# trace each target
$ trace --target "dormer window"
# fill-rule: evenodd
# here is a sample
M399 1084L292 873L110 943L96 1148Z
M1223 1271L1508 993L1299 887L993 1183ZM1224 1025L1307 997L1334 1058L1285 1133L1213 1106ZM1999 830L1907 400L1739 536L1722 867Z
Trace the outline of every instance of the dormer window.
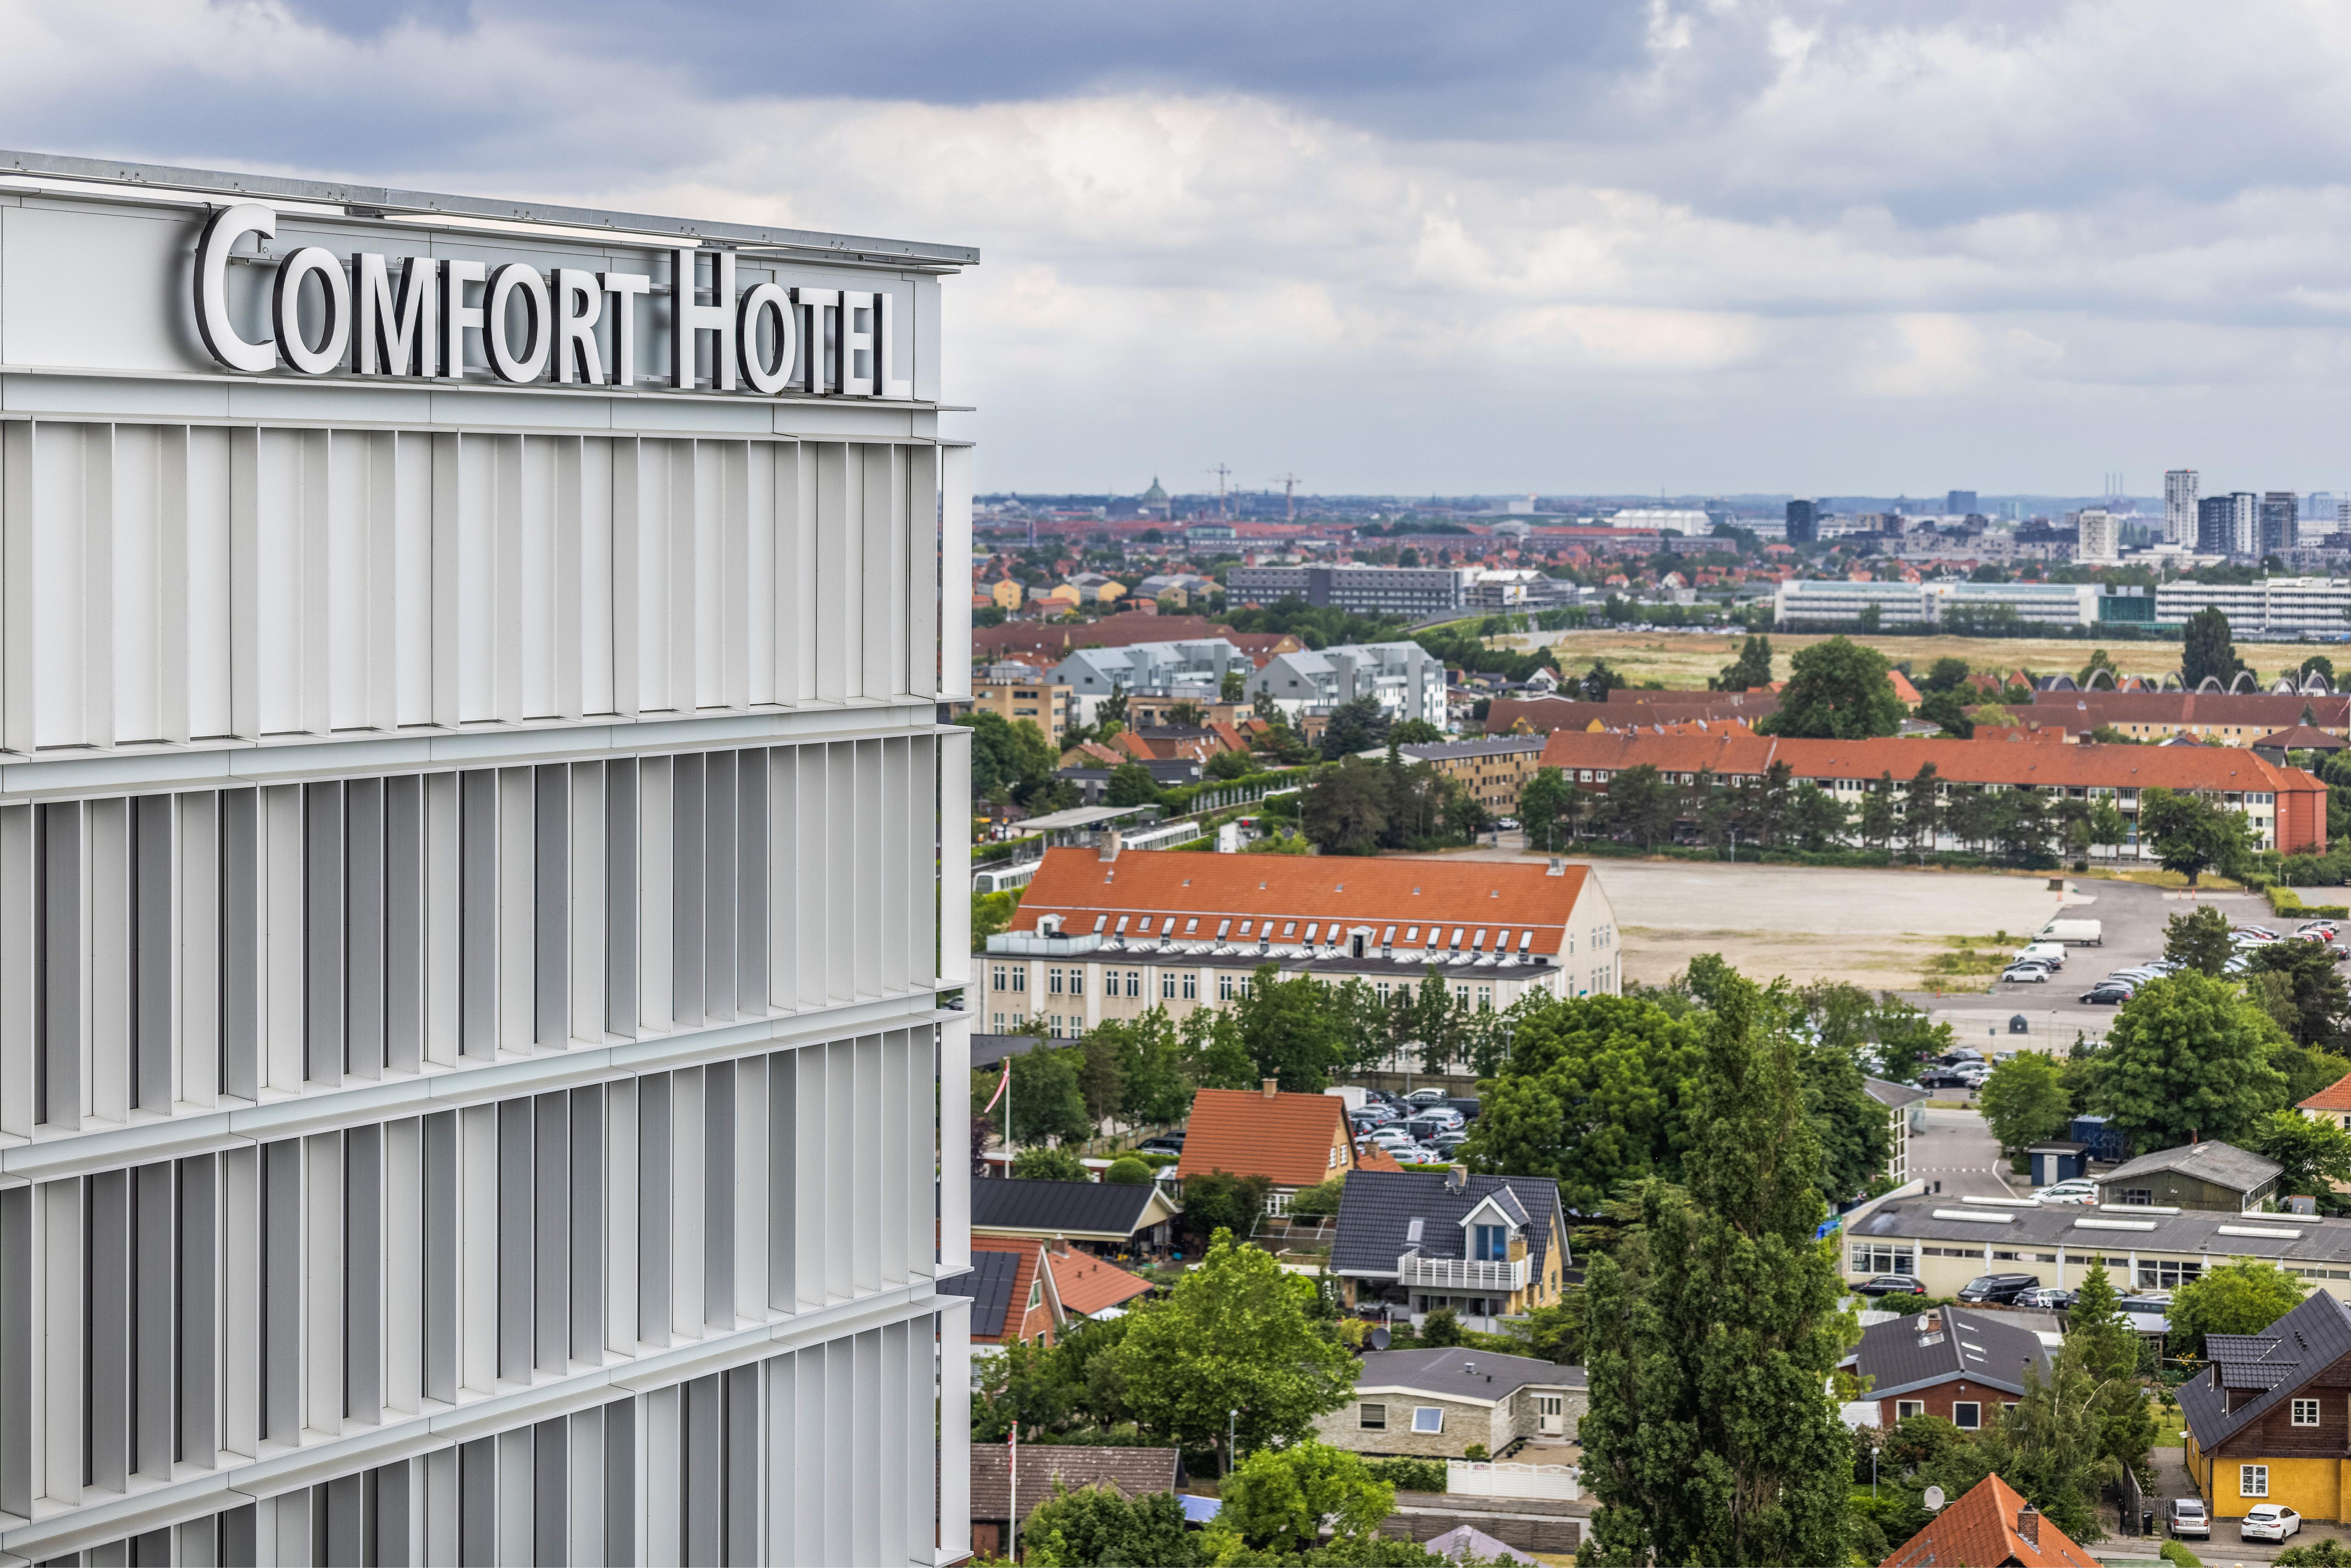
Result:
M1472 1228L1470 1256L1473 1261L1507 1261L1509 1228L1503 1225L1480 1224Z

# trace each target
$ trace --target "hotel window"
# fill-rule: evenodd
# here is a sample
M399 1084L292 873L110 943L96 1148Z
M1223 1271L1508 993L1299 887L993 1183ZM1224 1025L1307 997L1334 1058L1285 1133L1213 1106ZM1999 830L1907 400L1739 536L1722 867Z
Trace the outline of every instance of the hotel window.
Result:
M1008 970L1006 966L999 964L992 967L992 989L999 992L1008 989ZM2346 1124L2351 1126L2351 1118L2346 1118Z
M2314 1398L2296 1398L2292 1401L2291 1425L2299 1427L2316 1427L2320 1423L2320 1401Z
M1060 995L1063 993L1063 970L1060 967L1056 967L1047 969L1047 988L1050 995Z
M1197 976L1195 972L1186 971L1182 977L1182 996L1184 999L1196 999L1197 988Z
M1220 972L1218 978L1218 988L1217 993L1219 1000L1231 1000L1233 994L1233 977L1229 972Z
M1952 1406L1951 1424L1963 1430L1976 1430L1981 1427L1981 1407L1979 1402L1955 1402Z
M1142 993L1142 977L1140 971L1131 970L1126 972L1125 986L1125 995L1129 998L1139 998Z
M1925 1415L1925 1406L1922 1400L1896 1400L1896 1420Z
M1466 1007L1469 1000L1470 991L1470 987L1467 983L1456 984L1455 990L1456 998Z
M1379 1000L1384 1005L1390 998L1390 982L1384 979L1375 982L1375 992ZM2351 1129L2351 1116L2346 1116L2345 1121L2346 1129Z
M999 1011L993 1014L993 1027L994 1032L1002 1033L1006 1031L1007 1024L1007 1015Z
M1385 1405L1379 1403L1364 1403L1359 1406L1359 1429L1383 1432L1385 1428Z
M2268 1494L2269 1469L2266 1465L2241 1465L2240 1469L2240 1495L2245 1498L2266 1498Z
M1493 988L1489 985L1482 985L1478 988L1478 1009L1482 1011L1491 1011L1493 1007Z
M1029 967L1024 964L1011 967L1011 989L1016 992L1026 993Z
M1085 992L1085 977L1082 968L1071 967L1069 971L1069 994L1073 997L1082 997Z
M1163 973L1161 979L1161 994L1164 999L1174 999L1176 993L1176 977L1172 972Z
M2153 1262L2142 1260L2138 1267L2138 1283L2141 1288L2176 1289L2200 1277L2201 1262L2169 1260Z

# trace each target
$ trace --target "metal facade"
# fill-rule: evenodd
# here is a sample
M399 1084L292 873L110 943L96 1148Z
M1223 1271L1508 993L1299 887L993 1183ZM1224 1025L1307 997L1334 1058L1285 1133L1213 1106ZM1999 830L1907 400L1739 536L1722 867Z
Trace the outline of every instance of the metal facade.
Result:
M227 201L278 201L279 242L543 267L661 267L695 226L616 214L451 201L390 193L0 153L0 1563L935 1563L967 1551L968 1302L935 1287L967 1266L965 1027L936 998L968 977L967 882L968 735L936 719L969 685L968 591L940 570L968 559L969 453L937 434L940 279L974 253L731 228L741 283L891 293L890 397L495 382L476 367L453 378L223 373L185 319L189 259L209 210ZM271 257L229 269L251 310ZM668 362L649 320L639 357Z

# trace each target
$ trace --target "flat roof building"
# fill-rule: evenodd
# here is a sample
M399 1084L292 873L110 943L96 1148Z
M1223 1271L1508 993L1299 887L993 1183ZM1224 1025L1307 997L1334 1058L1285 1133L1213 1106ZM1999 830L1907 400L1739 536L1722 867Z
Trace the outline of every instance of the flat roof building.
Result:
M1234 567L1227 572L1226 602L1270 605L1292 597L1314 607L1332 606L1363 614L1420 617L1437 615L1460 609L1478 574L1475 569L1353 565Z
M0 1560L118 1562L721 1561L929 1562L965 1541L968 1303L937 1289L966 1270L963 1022L941 1026L938 992L967 974L961 893L966 834L939 831L938 791L967 797L969 741L935 724L939 705L968 695L969 593L935 566L968 560L968 454L938 435L942 283L978 256L967 248L249 174L9 153L0 199Z

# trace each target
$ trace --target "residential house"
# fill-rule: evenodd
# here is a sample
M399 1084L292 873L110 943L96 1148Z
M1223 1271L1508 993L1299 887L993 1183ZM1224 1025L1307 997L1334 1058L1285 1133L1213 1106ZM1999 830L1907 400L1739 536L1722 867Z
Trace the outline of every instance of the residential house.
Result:
M1934 1415L1968 1432L1984 1429L1996 1422L2000 1409L2022 1397L2025 1368L2037 1365L2045 1374L2053 1361L2053 1352L2039 1334L2007 1315L1950 1306L1871 1324L1840 1365L1869 1382L1864 1399L1878 1406L1877 1426L1886 1428L1912 1415Z
M1556 1183L1545 1178L1471 1174L1457 1165L1443 1172L1357 1170L1345 1180L1329 1267L1339 1280L1343 1303L1360 1312L1390 1302L1420 1323L1430 1311L1447 1307L1474 1327L1495 1329L1497 1322L1558 1301L1571 1260Z
M1009 613L1021 608L1024 599L1023 586L1017 580L1007 578L994 581L986 591L992 604Z
M2335 1124L2351 1133L2351 1074L2346 1074L2326 1088L2299 1103L2298 1108L2304 1115L2314 1120Z
M972 1238L971 1270L941 1281L941 1292L970 1297L971 1343L975 1354L997 1352L1016 1342L1050 1346L1067 1320L1046 1261L1044 1243L1020 1237L976 1237ZM993 1182L974 1182L974 1190L998 1185Z
M1162 1185L1008 1178L974 1182L970 1190L971 1228L975 1237L1071 1242L1106 1257L1156 1252L1168 1245L1172 1221L1181 1210Z
M1483 727L1488 735L1525 734L1546 735L1559 729L1585 730L1705 720L1711 724L1735 722L1749 726L1779 710L1779 697L1771 693L1629 692L1622 689L1610 692L1606 702L1589 702L1571 697L1496 698L1489 706Z
M2269 1159L2214 1139L2140 1155L2095 1179L2101 1207L2136 1205L2241 1214L2259 1211L2275 1197L2283 1167Z
M1399 753L1413 761L1426 763L1443 776L1458 780L1490 815L1515 814L1520 791L1540 767L1545 741L1541 736L1505 734L1460 742L1403 746Z
M1049 743L1058 747L1072 722L1072 695L1069 685L1047 681L1040 671L1015 664L998 664L981 670L973 683L971 701L953 705L956 715L976 711L995 713L1009 721L1028 720L1042 732Z
M1888 1109L1889 1151L1886 1173L1891 1186L1897 1187L1907 1183L1909 1179L1907 1159L1910 1126L1916 1105L1928 1098L1927 1091L1875 1078L1865 1078L1865 1092Z
M2282 1503L2314 1520L2342 1520L2351 1479L2351 1401L2345 1395L2351 1379L2351 1306L2324 1291L2316 1291L2260 1334L2206 1336L2207 1367L2176 1389L2187 1426L2186 1462L2211 1512L2219 1518L2241 1518L2257 1502Z
M1152 1283L1092 1253L1057 1243L1048 1248L1046 1258L1054 1291L1065 1313L1071 1317L1102 1321L1123 1315L1128 1303L1152 1291Z
M1574 1443L1589 1402L1585 1369L1533 1358L1453 1347L1366 1353L1361 1358L1352 1402L1315 1418L1317 1438L1332 1446L1375 1457L1462 1458L1472 1445L1497 1458L1520 1442Z
M2160 739L2180 734L2232 747L2250 747L2274 732L2304 725L2336 737L2351 734L2351 695L2035 689L2032 698L2032 716L2084 734L2105 726L2135 740Z
M1081 1036L1105 1019L1136 1018L1157 1007L1178 1019L1198 1007L1231 1007L1269 964L1283 977L1311 976L1332 985L1359 977L1384 1002L1401 987L1419 988L1432 970L1468 1009L1503 1010L1530 990L1562 998L1621 990L1619 932L1597 873L1586 865L1431 858L1346 859L1132 851L1107 841L1095 849L1048 848L1008 930L988 937L975 1009L990 1032L1015 1032L1029 1017L1043 1016L1056 1035Z
M1412 642L1367 644L1345 644L1279 655L1251 677L1248 688L1249 695L1265 694L1293 718L1313 708L1328 709L1366 696L1375 699L1389 721L1421 719L1442 727L1447 718L1444 663Z
M1173 1448L1127 1448L1085 1445L1019 1444L1016 1482L1012 1444L974 1442L970 1447L969 1503L974 1555L998 1559L1008 1554L1009 1525L1016 1514L1023 1521L1059 1490L1074 1491L1105 1486L1127 1500L1174 1490L1189 1481L1178 1450Z
M1917 1534L1885 1559L1878 1568L2099 1568L2099 1561L2065 1535L1996 1474L1988 1477L1941 1511ZM2138 1554L2151 1559L2156 1553L2147 1551Z
M1268 1211L1280 1215L1294 1194L1377 1160L1392 1170L1401 1170L1386 1155L1358 1151L1341 1099L1333 1095L1279 1092L1277 1080L1266 1079L1259 1091L1196 1089L1177 1172L1180 1180L1205 1173L1265 1176L1271 1185Z
M1062 586L1077 590L1078 603L1113 603L1124 595L1126 591L1123 584L1101 573L1089 571L1074 574Z

